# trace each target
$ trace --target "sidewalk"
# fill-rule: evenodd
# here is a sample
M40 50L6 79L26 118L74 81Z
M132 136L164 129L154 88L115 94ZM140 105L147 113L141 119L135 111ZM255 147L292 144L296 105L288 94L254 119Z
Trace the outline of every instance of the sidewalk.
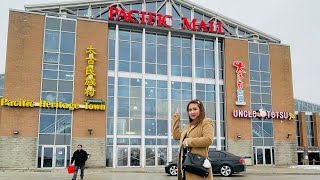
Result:
M281 174L302 175L320 175L320 166L289 166L291 167L285 166L247 166L247 171L240 174ZM153 167L143 168L135 168L131 167L133 168L88 168L86 169L86 173L90 174L101 173L165 173L164 171L164 167L159 167L151 168ZM0 168L0 172L61 172L68 171L65 169L6 169Z

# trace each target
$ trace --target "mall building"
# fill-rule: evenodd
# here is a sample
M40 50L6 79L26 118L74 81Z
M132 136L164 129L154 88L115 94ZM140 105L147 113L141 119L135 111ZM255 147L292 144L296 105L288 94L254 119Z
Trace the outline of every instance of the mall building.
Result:
M181 128L188 122L186 107L189 100L197 98L205 104L206 116L213 119L215 124L214 141L210 148L228 151L237 155L249 157L253 165L290 165L298 163L298 153L304 160L310 151L319 153L320 142L319 137L320 130L319 113L295 113L294 105L290 47L281 43L279 39L189 1L175 0L97 0L89 1L26 5L24 10L10 10L5 75L1 84L0 115L0 168L65 168L70 162L70 156L79 143L90 155L87 163L87 167L152 167L163 166L169 161L176 158L179 146L177 141L172 139L172 126L171 115L177 110L182 113ZM297 118L301 134L296 137ZM312 114L312 120L303 121ZM314 127L310 136L309 125Z

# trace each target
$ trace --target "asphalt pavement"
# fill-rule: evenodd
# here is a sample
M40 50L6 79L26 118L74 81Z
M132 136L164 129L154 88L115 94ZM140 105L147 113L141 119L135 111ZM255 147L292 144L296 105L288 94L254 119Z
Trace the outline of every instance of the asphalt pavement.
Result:
M309 170L307 166L299 167L293 167L265 166L247 166L247 171L239 174L234 175L230 177L222 177L219 175L214 175L214 179L223 180L241 179L252 180L257 180L255 179L264 180L277 180L288 179L292 180L299 179L315 180L320 178L320 166L316 166ZM129 179L136 180L175 180L178 178L175 176L168 176L164 171L164 167L158 168L89 168L85 169L85 176L84 180L116 180ZM72 174L68 174L66 169L42 170L44 169L0 169L0 180L16 180L20 179L29 180L67 180L72 178ZM79 171L78 177L80 173Z

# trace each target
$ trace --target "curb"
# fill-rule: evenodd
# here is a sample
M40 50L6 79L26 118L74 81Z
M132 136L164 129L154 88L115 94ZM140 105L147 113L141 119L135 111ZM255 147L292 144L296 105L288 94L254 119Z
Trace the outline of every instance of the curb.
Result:
M246 170L246 171L241 173L237 173L237 174L242 175L268 175L272 174L277 175L320 175L320 170L309 169L305 169L275 168L259 168L251 169L251 168ZM86 168L86 173L90 174L95 173L161 173L165 174L165 173L164 169L155 168L155 169L149 168L151 169L135 168L125 168L121 169L121 168L116 169L110 168ZM65 172L68 170L66 169L19 169L15 168L15 169L0 168L0 172L25 172L46 173L56 173ZM286 170L290 170L289 172Z

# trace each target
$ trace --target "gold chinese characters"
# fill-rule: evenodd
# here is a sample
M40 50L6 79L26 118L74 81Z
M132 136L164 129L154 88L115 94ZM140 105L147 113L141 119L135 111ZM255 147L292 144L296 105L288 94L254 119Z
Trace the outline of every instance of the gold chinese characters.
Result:
M95 94L96 81L95 77L96 75L94 69L94 64L96 60L94 57L94 55L98 54L95 52L95 48L92 47L92 46L91 44L88 49L87 47L86 53L88 56L86 59L88 63L88 64L86 67L86 76L84 85L86 86L85 92L84 94L88 97L93 97Z

